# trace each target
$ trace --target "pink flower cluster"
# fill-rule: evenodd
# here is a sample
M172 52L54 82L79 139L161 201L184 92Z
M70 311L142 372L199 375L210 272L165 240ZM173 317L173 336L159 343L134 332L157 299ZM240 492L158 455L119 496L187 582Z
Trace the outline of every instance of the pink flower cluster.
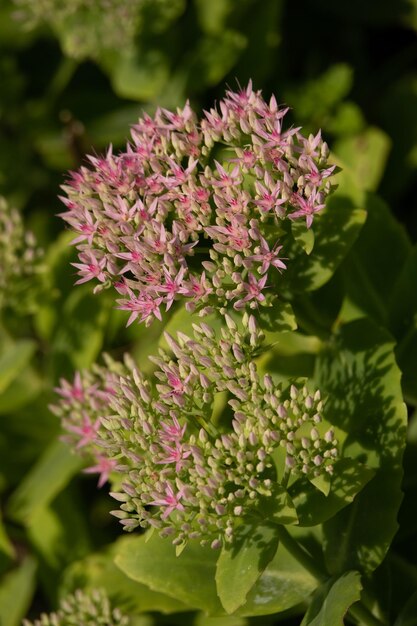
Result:
M230 539L243 520L271 514L277 522L282 518L288 523L288 507L292 507L294 522L297 516L286 487L289 478L311 480L332 473L339 456L337 438L322 418L323 402L319 391L310 392L305 385L275 384L270 374L260 375L253 360L263 337L254 317L244 313L241 330L229 316L225 316L226 325L216 332L204 322L194 326L193 338L180 332L174 337L165 335L171 351L159 350L159 355L151 358L157 367L152 377L145 377L127 355L124 364L107 359L105 367L98 367L75 378L73 383L62 381L58 392L62 398L54 408L66 431L66 438L79 453L95 461L87 471L100 473L99 486L112 474L113 496L122 505L113 513L127 530L152 526L179 544L194 538L217 547ZM227 406L219 423L211 421L214 400L227 391Z
M205 112L200 122L188 103L175 112L159 108L153 117L146 114L134 125L125 151L115 156L111 147L104 157L89 157L91 165L73 173L64 187L66 211L60 215L77 234L73 241L79 252L78 283L94 280L98 282L96 290L113 285L120 295L119 308L130 312L128 325L137 319L149 323L155 318L161 319L161 307L170 308L175 300L185 297L187 309L208 312L214 306L239 309L268 304L274 294L266 293L269 270L285 271L285 242L290 233L287 220L305 219L308 229L312 224L315 214L323 209L326 196L331 188L329 178L334 168L327 166L328 149L319 132L314 136L304 137L298 128L284 129L283 122L288 109L279 107L274 96L267 102L250 84L238 92L228 91L218 107Z

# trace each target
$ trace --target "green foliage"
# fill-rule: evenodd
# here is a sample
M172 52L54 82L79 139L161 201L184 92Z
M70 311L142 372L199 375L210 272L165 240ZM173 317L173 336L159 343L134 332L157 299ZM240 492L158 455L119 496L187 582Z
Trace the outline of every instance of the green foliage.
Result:
M0 7L0 195L0 332L0 625L19 626L25 616L34 621L40 613L56 610L59 600L78 590L103 589L112 603L129 616L131 626L270 626L274 625L333 626L359 622L414 626L416 622L416 418L412 416L417 404L417 214L415 210L417 158L417 78L415 66L417 7L415 0L338 1L234 0L3 0ZM261 519L244 519L234 542L215 550L191 540L182 552L155 532L120 538L120 525L109 516L112 503L105 488L96 491L97 479L78 476L84 463L59 440L59 421L48 409L60 377L73 380L75 369L90 368L105 350L117 360L128 350L141 370L150 373L156 367L147 357L169 347L162 331L190 333L192 324L201 321L177 304L149 329L134 325L124 329L126 319L106 292L93 296L87 286L75 287L71 233L63 232L55 216L63 210L56 198L65 171L85 163L85 153L100 154L112 142L116 154L144 107L151 115L156 106L182 107L188 97L196 110L209 109L227 86L246 85L250 77L268 101L272 92L290 107L291 123L315 134L320 126L331 149L330 161L343 169L332 180L338 187L310 230L302 220L289 224L284 256L290 260L287 272L268 278L267 289L279 295L273 306L253 310L266 339L254 358L260 375L270 373L274 384L306 383L327 397L322 414L334 427L341 453L332 474L294 478L265 500ZM204 416L222 434L231 427L230 391L224 389L204 409ZM285 453L279 450L270 473L284 473ZM283 523L299 551L277 539ZM218 332L224 322L216 313L203 319ZM406 441L406 401L410 417ZM240 313L230 313L238 325Z

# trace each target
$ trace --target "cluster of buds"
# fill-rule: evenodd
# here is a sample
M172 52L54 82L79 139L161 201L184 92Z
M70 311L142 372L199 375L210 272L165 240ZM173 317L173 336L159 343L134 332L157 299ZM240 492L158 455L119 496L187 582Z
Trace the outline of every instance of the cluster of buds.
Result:
M43 270L40 260L43 255L42 251L36 247L36 242L32 233L25 231L21 215L16 209L10 207L4 198L0 197L0 309L4 307L15 308L20 311L29 309L33 303L30 297L36 287L35 276L40 274Z
M127 2L123 0L69 0L65 2L58 0L39 0L35 3L30 0L14 0L18 10L18 16L29 27L35 27L40 24L48 23L53 29L61 40L66 51L70 56L78 58L89 57L97 58L103 49L118 49L122 40L126 46L132 43L140 24L140 9L144 4L144 0L131 0Z
M291 235L290 221L304 218L308 229L312 224L315 214L323 209L326 197L331 190L330 177L335 167L327 165L328 150L319 133L304 138L299 128L284 128L284 118L289 108L279 108L274 96L267 104L259 91L254 91L250 82L248 87L237 92L227 91L218 108L206 112L200 122L188 102L175 112L159 108L153 117L145 114L131 130L131 139L125 151L115 156L111 148L104 157L89 157L90 165L73 172L63 189L67 195L62 197L66 210L61 216L77 234L73 241L79 252L78 283L96 280L96 291L113 285L120 296L119 307L130 312L128 324L137 319L148 324L155 318L161 319L161 307L170 308L175 300L184 297L188 311L196 309L203 315L215 308L238 310L268 305L276 295L267 289L270 272L276 272L273 281L286 269L286 242Z
M112 609L110 602L105 592L101 590L94 590L90 592L84 592L78 589L74 594L67 597L61 601L58 611L50 614L43 613L38 619L33 622L26 620L23 621L23 626L113 626L128 626L130 621L127 617L123 616L118 609Z
M103 484L111 474L114 491L112 496L122 504L114 513L128 531L138 526L157 528L162 536L171 536L174 544L181 545L194 538L215 548L232 539L237 528L245 520L265 515L267 508L277 521L280 517L286 485L301 476L313 479L325 473L331 473L339 452L333 430L326 427L322 417L323 404L319 391L310 392L306 386L276 384L269 374L259 375L255 360L262 338L254 317L245 313L240 327L230 316L225 316L226 325L218 332L204 323L194 326L193 338L179 332L176 338L165 335L171 352L160 349L158 357L151 357L156 366L153 379L146 379L128 356L123 364L107 359L107 367L96 366L92 371L77 376L72 384L62 380L58 390L61 400L52 410L61 418L68 442L95 462L87 471L100 473L99 483ZM221 417L213 418L213 409L224 398L225 407Z

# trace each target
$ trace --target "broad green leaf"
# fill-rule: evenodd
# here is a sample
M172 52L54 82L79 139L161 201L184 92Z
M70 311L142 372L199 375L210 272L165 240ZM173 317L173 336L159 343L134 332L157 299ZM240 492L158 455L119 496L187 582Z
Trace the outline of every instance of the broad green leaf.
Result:
M315 242L314 232L312 228L307 228L305 221L299 220L292 222L291 229L293 235L295 239L301 246L308 256L314 248L314 240Z
M90 294L90 287L85 288L74 288L66 300L61 313L61 319L53 340L53 360L56 367L61 371L65 368L69 371L74 369L82 369L90 366L97 357L104 342L105 330L109 317L110 307L114 304L107 293L103 293L96 295Z
M390 148L390 141L386 133L379 129L374 127L369 127L365 130L356 136L350 136L339 139L334 146L334 152L353 172L357 183L360 188L371 191L376 190L383 175Z
M226 21L229 15L233 10L233 0L211 0L209 4L203 0L195 0L198 21L201 26L202 30L208 33L221 33L225 26Z
M54 441L45 451L43 455L24 478L10 498L8 509L8 515L13 519L22 523L27 524L39 510L48 505L61 490L68 484L71 479L80 469L83 463L79 457L71 453L67 445L59 441Z
M123 52L110 55L104 59L104 66L111 79L113 88L119 97L141 101L147 101L152 100L160 94L168 79L169 73L169 60L163 51L155 47L140 48L129 48Z
M86 519L80 503L69 491L64 491L56 498L52 504L36 510L30 517L28 522L27 533L31 543L47 565L55 573L62 570L67 564L86 555L91 548Z
M34 367L28 366L23 368L9 385L0 395L0 415L6 415L13 413L32 402L42 392L42 381L37 371Z
M417 626L417 590L410 598L402 610L395 622L393 626Z
M373 571L383 559L397 530L397 516L402 497L402 458L405 444L407 413L402 397L400 382L400 372L396 364L391 337L366 318L344 325L317 359L316 378L318 386L327 398L325 410L327 420L348 433L344 445L343 456L355 459L375 470L376 474L355 498L352 504L344 508L324 524L325 551L328 568L332 573L339 574L349 569L356 569L367 572Z
M302 622L301 626L344 626L344 617L351 605L360 599L360 596L362 587L359 572L355 571L349 571L336 578L331 579L317 589L314 595L309 608Z
M114 557L122 550L129 551L133 537L122 537L102 552L92 554L83 560L77 561L68 567L64 574L60 595L64 597L78 588L89 589L101 588L105 589L114 604L123 610L134 613L156 611L168 614L190 610L187 606L178 599L152 590L147 586L131 579L114 564Z
M28 340L20 340L14 344L8 345L4 351L0 355L0 394L4 391L20 373L23 368L28 364L35 351L36 345L34 341Z
M417 261L417 248L415 246L404 264L393 289L390 304L390 327L398 341L396 354L400 368L403 373L402 383L405 394L413 403L417 403L417 359L416 355L417 343L417 288L416 283Z
M259 324L265 335L266 341L269 343L275 342L277 333L281 333L295 330L297 327L297 323L291 304L278 299L273 302L272 307L260 307L258 315Z
M190 59L189 78L191 88L196 89L209 85L210 86L215 85L222 80L233 67L244 49L247 43L246 37L240 32L229 29L224 29L220 32L215 34L200 37Z
M223 610L216 592L215 578L216 564L219 553L209 547L202 548L196 541L189 542L179 557L176 556L175 549L169 539L162 539L155 532L147 542L145 536L135 537L121 545L115 558L116 565L130 578L147 586L154 591L165 594L182 602L190 608L203 610L210 614L222 614Z
M36 562L32 557L28 556L17 569L13 570L9 573L1 580L0 593L0 622L1 626L20 626L22 618L26 615L26 612L30 604L35 587Z
M298 242L289 243L285 253L291 260L281 279L277 277L277 289L284 287L286 294L302 293L315 290L322 286L330 279L356 239L365 221L366 215L364 210L355 208L349 199L339 195L335 195L330 197L325 210L315 218L312 228L314 232L315 242L312 252L308 255Z
M2 520L0 516L0 573L9 566L11 561L16 557L15 549L7 534L7 532Z
M312 490L307 479L299 479L288 489L297 512L300 526L313 526L324 522L353 501L358 492L368 483L375 474L374 470L363 465L356 460L348 459L341 459L334 464L334 472L331 478L329 493L327 497L319 487Z
M317 586L317 582L313 576L305 570L291 554L280 543L275 556L252 588L248 594L246 603L236 611L238 615L247 616L258 616L279 613L306 601Z
M212 617L199 614L193 623L193 626L247 626L248 623L246 619L236 616L230 616Z
M263 524L259 526L242 526L237 532L232 544L224 545L217 562L216 577L217 593L227 613L231 613L244 604L246 596L275 554L278 546L278 535L276 526Z
M388 311L396 306L395 291L398 278L411 250L411 245L404 228L393 216L385 203L376 196L368 193L366 201L367 220L360 234L349 255L343 264L341 270L348 298L365 314L371 316L379 322L388 323ZM342 311L341 320L345 319Z

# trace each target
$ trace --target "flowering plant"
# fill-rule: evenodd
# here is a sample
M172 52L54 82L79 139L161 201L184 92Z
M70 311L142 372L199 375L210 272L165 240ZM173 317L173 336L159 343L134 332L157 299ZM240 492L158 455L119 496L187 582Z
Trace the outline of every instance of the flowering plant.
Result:
M306 334L311 318L304 326L300 292L316 290L330 278L359 233L365 214L340 196L326 202L335 168L327 162L328 150L319 133L304 138L300 128L284 127L285 108L279 108L273 96L268 104L251 86L231 92L199 122L189 104L175 112L163 109L139 119L125 152L90 158L90 165L72 173L64 186L66 211L61 215L76 235L78 285L94 280L96 294L111 286L119 294L118 309L128 312L127 323L166 324L149 376L126 354L123 363L105 355L103 363L60 383L52 410L61 419L66 441L87 463L86 473L99 473L98 486L111 482L111 495L121 507L113 512L126 530L143 529L147 532L123 541L114 561L126 575L189 606L215 614L257 615L280 612L297 604L317 588L303 624L318 623L329 601L339 622L348 608L353 619L375 620L370 602L360 603L361 574L372 571L380 562L391 540L395 513L389 518L375 550L370 550L367 526L355 519L354 508L380 490L390 472L391 498L398 501L401 473L397 463L401 454L405 420L396 366L387 337L363 320L351 321L332 333L325 343ZM285 370L285 347L289 340L315 356L314 370L290 375ZM265 596L271 577L284 576L288 562L308 575L305 589L292 588ZM176 558L193 576L207 578L204 589L194 590L165 578L161 567L177 567ZM316 563L306 541L320 525L325 536L324 565ZM349 549L337 556L335 541L350 526ZM375 378L395 380L393 397L381 386L375 387ZM363 424L363 409L372 397L373 408ZM150 550L162 556L148 570ZM384 438L396 424L394 439ZM207 561L214 574L202 573ZM381 419L387 429L381 437ZM370 377L368 363L375 367Z

